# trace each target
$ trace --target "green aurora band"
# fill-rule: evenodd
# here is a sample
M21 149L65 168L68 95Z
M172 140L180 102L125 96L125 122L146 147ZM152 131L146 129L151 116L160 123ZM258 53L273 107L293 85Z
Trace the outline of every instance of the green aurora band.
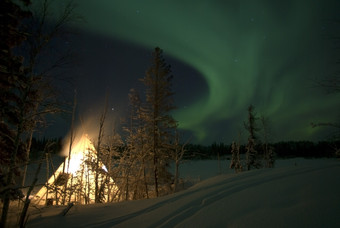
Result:
M207 1L151 0L147 1L135 0L120 1L110 0L79 0L78 13L84 16L87 23L80 25L82 29L113 37L142 46L151 50L156 46L161 47L165 53L192 67L204 77L208 88L208 93L196 98L196 103L187 104L187 108L177 110L174 114L182 129L193 131L198 140L203 142L213 135L218 140L228 137L236 137L239 129L243 128L247 107L251 104L255 105L258 115L262 113L270 118L277 140L288 140L315 139L324 129L311 128L310 122L330 122L338 120L339 114L336 109L339 103L339 94L325 94L323 90L314 86L315 81L330 74L332 70L329 43L322 35L327 32L326 15L334 15L339 4L334 1L226 1ZM214 135L214 125L225 122L226 132L233 130L229 135Z

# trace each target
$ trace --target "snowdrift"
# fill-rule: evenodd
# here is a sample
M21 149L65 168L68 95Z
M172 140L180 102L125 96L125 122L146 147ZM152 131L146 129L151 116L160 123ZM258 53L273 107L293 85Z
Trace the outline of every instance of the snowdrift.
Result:
M154 199L107 204L75 205L66 216L60 216L61 211L66 207L59 206L45 207L38 213L32 211L28 222L27 227L133 227L340 227L340 162L328 159L304 160L295 161L289 160L289 165L280 166L280 160L277 168L256 170L235 174L223 174L204 180L190 188L178 193Z

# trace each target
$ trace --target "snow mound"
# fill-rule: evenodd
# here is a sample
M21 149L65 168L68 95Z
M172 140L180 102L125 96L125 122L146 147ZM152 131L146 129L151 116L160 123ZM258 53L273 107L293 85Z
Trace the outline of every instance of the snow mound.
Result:
M132 227L340 227L340 164L337 160L316 160L291 162L289 166L278 166L278 168L257 170L235 174L222 174L205 180L184 191L163 197L153 199L106 204L82 205L75 205L66 216L60 216L61 211L66 207L55 207L45 208L38 214L31 214L27 227Z

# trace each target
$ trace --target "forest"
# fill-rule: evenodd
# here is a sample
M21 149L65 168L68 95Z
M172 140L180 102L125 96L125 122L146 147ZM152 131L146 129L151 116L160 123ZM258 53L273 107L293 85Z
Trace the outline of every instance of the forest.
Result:
M297 158L295 157L308 158L331 158L336 156L335 150L340 147L340 141L332 141L321 141L317 142L307 141L283 141L269 144L274 148L275 153L275 157L278 159ZM186 145L186 151L183 157L183 160L210 159L216 159L220 157L223 159L230 159L231 154L231 150L232 144L220 143L215 142L210 145L192 144L190 143ZM40 158L44 150L45 146L48 141L55 141L56 145L51 152L52 153L57 155L60 151L62 147L62 138L50 139L41 139L33 138L30 156L30 159L35 159ZM240 153L245 155L246 151L246 145L240 145ZM124 147L119 150L123 151Z
M181 179L178 169L184 160L194 160L213 159L230 160L230 167L237 173L254 169L275 168L275 160L299 157L306 158L335 158L340 156L340 143L338 139L317 142L307 141L270 142L267 120L271 117L257 116L254 105L250 104L245 111L247 119L242 123L247 134L247 142L216 142L209 145L195 144L183 136L178 122L171 113L175 110L172 67L167 62L160 47L155 47L151 52L150 64L146 70L145 75L139 78L138 90L132 87L126 95L128 99L128 113L121 122L121 131L107 128L109 93L105 99L105 105L99 110L100 116L92 135L79 131L76 125L77 94L75 89L73 101L61 102L61 97L56 88L50 73L62 66L70 64L69 56L59 56L46 66L43 60L50 51L49 45L58 42L65 32L64 28L75 18L73 2L66 4L59 19L53 25L48 22L49 1L44 1L39 16L29 10L30 0L15 1L5 0L0 4L1 16L0 38L1 42L0 65L0 165L1 227L5 227L10 209L19 210L19 227L24 227L28 217L27 212L31 206L64 205L106 203L155 198L178 192ZM66 114L71 116L69 135L58 138L38 138L35 133L47 126L51 117ZM42 165L47 163L47 174L51 178L42 186L37 186ZM62 152L63 163L58 168L53 165L52 156L58 155ZM27 171L32 167L36 168L31 183L25 182ZM316 123L314 127L322 127L334 123ZM176 168L173 174L168 170L171 165ZM38 187L45 190L34 195Z

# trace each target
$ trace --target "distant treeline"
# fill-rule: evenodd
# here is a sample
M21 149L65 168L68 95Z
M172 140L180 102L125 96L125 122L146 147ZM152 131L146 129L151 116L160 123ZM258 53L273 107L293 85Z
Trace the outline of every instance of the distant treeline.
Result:
M274 151L276 158L287 158L298 157L311 158L334 157L336 149L340 149L340 141L322 141L318 142L304 141L284 141L270 144L274 149ZM184 155L184 159L214 159L219 157L231 156L231 144L218 143L214 143L208 146L196 144L189 144L185 147L186 151ZM43 152L48 142L53 142L52 148L49 152L56 153L61 152L62 146L62 138L46 139L47 138L39 139L33 138L32 142L31 153L31 158L38 158ZM240 145L240 153L245 155L246 151L245 145ZM256 150L261 151L260 147Z
M288 158L297 157L312 158L331 157L335 157L335 151L340 148L340 141L321 141L316 143L309 141L287 141L283 142L278 142L269 145L273 147L276 158ZM212 145L208 146L199 145L195 144L190 144L186 146L186 151L184 159L207 159L216 158L224 156L231 156L231 144L217 143L213 143ZM240 153L245 155L246 151L245 145L240 145ZM260 145L258 146L257 151L261 151Z

